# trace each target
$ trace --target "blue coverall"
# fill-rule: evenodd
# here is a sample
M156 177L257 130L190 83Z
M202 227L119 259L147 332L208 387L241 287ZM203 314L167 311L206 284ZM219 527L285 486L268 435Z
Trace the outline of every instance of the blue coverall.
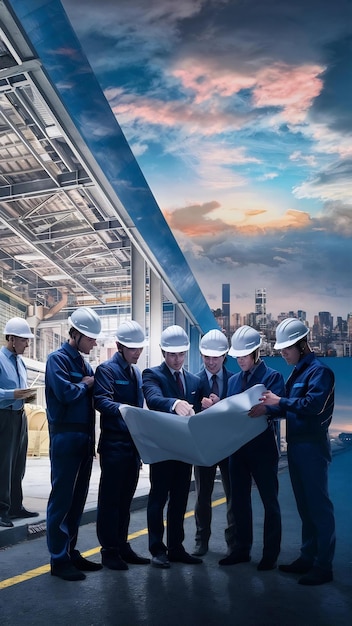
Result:
M135 366L130 366L117 351L112 358L98 366L95 374L94 389L94 400L96 409L100 412L100 420L101 432L98 449L100 456L101 475L99 487L97 519L97 533L102 549L102 553L109 557L119 556L123 558L127 545L128 528L130 519L130 506L137 486L141 462L139 454L134 444L125 422L119 410L120 403L143 408L142 378L140 370Z
M249 557L253 541L253 527L251 498L252 478L255 480L264 508L263 558L269 562L275 562L280 551L281 537L281 515L278 497L278 461L279 457L277 444L273 426L269 420L267 429L243 446L230 456L229 467L231 490L231 501L236 527L236 551L245 557ZM263 360L253 370L248 382L244 383L244 373L240 372L231 377L228 384L228 396L237 394L257 384L264 384L266 388L279 395L284 395L284 379L279 372L267 366ZM268 417L275 417L276 411L269 408Z
M80 522L87 496L94 452L95 413L93 408L92 391L81 378L94 375L92 368L83 358L77 349L71 346L66 342L57 350L48 356L45 378L45 388L50 439L51 483L51 489L47 509L47 542L52 564L69 562L75 550Z
M304 560L331 572L335 546L335 524L333 506L328 493L328 467L331 460L331 453L328 429L331 422L334 406L334 373L311 352L299 361L286 383L286 397L281 397L279 405L287 420L287 450L289 471L298 511L302 521L302 534L301 555Z

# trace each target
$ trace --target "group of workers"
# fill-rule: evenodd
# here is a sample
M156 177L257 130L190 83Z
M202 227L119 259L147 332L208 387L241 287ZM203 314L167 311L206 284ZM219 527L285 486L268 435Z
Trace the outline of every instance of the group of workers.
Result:
M288 467L302 527L301 554L294 562L278 566L281 571L300 575L298 582L304 585L319 585L333 580L332 564L335 545L335 528L333 506L328 493L328 468L331 458L328 430L334 407L334 376L332 371L315 356L308 343L309 329L298 319L288 318L277 326L275 347L294 369L286 382L278 371L268 367L260 357L261 335L253 328L243 325L232 335L230 351L226 336L218 329L211 330L200 339L203 368L195 375L183 367L190 344L185 330L176 324L168 327L161 333L160 346L163 359L161 365L140 371L137 362L146 343L145 333L137 321L122 322L116 332L116 353L93 371L84 355L89 355L101 331L100 317L90 307L80 307L69 317L69 338L60 348L49 355L46 366L45 387L50 442L51 488L47 510L47 543L51 558L51 574L65 580L83 580L88 572L106 567L115 570L127 570L130 564L148 564L161 569L170 568L172 562L199 565L208 550L211 531L211 499L216 473L219 466L227 504L225 538L228 553L218 562L221 567L250 561L253 538L251 491L254 479L264 508L263 551L257 570L262 571L276 569L281 543L281 517L278 493L278 449L274 421L286 417ZM266 387L257 404L249 410L251 420L266 415L267 428L232 454L211 467L194 466L196 494L195 514L196 530L193 554L184 549L184 522L193 465L173 459L150 464L150 490L147 507L147 521L150 558L137 554L128 542L131 503L137 486L142 461L119 409L120 405L129 405L178 415L181 419L203 411L225 398L244 392L258 383ZM23 403L30 398L22 355L32 334L25 320L14 318L5 326L6 346L0 350L0 435L7 445L6 459L0 458L0 526L11 526L13 518L37 515L23 508L21 482L25 471L26 427ZM100 435L98 449L101 470L97 511L97 534L101 547L101 564L84 558L76 547L79 527L87 496L95 448L95 410L100 413ZM234 374L225 367L227 353L237 359L240 371ZM165 531L164 510L167 504Z

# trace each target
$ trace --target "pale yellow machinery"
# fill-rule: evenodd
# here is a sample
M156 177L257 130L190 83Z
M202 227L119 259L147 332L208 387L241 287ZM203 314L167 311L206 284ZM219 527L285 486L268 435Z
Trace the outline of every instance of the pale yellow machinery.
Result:
M27 456L31 456L40 457L49 455L49 437L48 426L45 409L41 406L26 404L25 408L28 424L28 449Z

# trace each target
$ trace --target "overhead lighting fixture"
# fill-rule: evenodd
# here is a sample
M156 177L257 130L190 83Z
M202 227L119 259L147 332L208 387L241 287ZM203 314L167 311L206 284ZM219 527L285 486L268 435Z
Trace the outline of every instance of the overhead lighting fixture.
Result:
M48 137L49 138L57 138L62 136L62 133L56 125L49 125L51 126L46 126L45 130Z
M41 260L45 258L45 256L39 252L32 252L30 253L26 253L14 255L14 259L21 261L26 261Z
M42 280L51 281L59 281L69 279L67 278L71 278L66 274L60 273L62 274L56 274L46 275L42 277L44 279Z

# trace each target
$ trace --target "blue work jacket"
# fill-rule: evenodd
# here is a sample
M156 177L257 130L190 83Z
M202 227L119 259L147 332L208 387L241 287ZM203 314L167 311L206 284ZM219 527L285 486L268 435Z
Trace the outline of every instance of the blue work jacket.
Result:
M286 437L288 443L303 442L326 441L328 429L331 422L334 406L334 392L335 380L333 371L323 363L311 352L299 361L286 383L286 397L281 397L279 405L287 419L287 432Z
M281 397L281 396L285 395L285 386L282 374L276 370L267 366L265 362L261 361L258 366L254 370L244 390L243 385L244 374L242 371L236 374L229 379L227 396L234 395L240 393L246 389L250 388L257 384L262 384L269 390ZM279 418L282 414L282 410L276 407L267 406L266 410L268 418Z
M125 422L119 410L120 403L142 408L144 400L142 389L142 379L140 369L134 365L130 366L123 358L120 353L116 352L113 357L98 366L95 373L94 390L94 403L95 407L100 413L101 436L109 438L125 433L129 438L129 432Z
M66 342L57 350L49 354L46 365L45 382L45 389L47 409L48 426L65 427L70 424L84 425L85 432L94 433L95 421L95 415L92 398L93 388L89 389L87 384L81 381L84 376L93 376L94 373L89 363L85 361L79 351Z

